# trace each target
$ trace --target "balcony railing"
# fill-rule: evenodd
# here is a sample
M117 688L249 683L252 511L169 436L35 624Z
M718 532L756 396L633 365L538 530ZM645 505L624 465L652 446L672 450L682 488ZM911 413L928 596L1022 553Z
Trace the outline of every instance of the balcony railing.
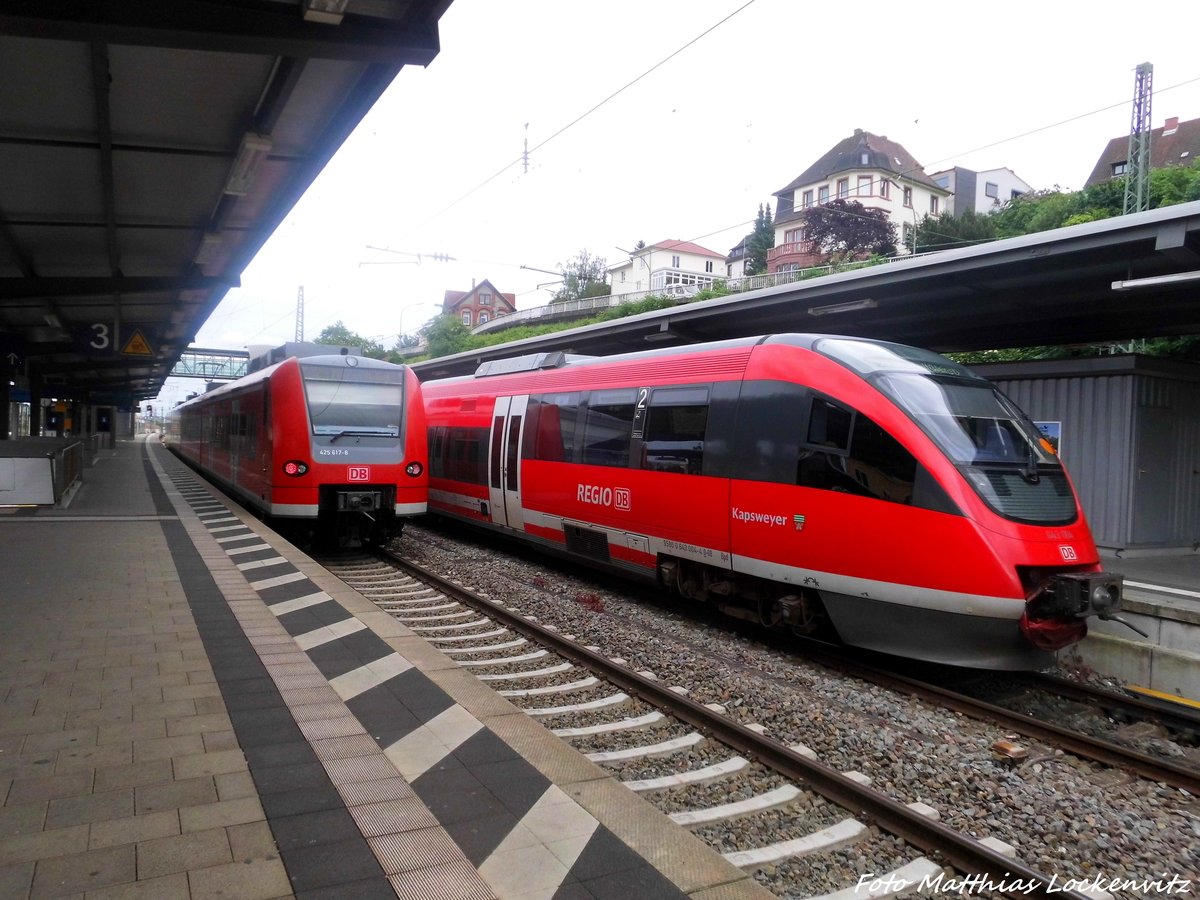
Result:
M797 256L801 255L815 257L819 255L819 251L812 241L798 241L794 242L786 242L768 250L767 258L768 264L783 257Z

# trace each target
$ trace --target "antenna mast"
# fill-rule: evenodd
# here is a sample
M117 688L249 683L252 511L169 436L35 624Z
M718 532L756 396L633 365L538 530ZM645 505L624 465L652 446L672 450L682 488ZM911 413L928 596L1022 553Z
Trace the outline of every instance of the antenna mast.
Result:
M1135 87L1126 166L1123 214L1146 211L1149 204L1148 186L1150 162L1152 81L1153 65L1147 62L1136 66Z

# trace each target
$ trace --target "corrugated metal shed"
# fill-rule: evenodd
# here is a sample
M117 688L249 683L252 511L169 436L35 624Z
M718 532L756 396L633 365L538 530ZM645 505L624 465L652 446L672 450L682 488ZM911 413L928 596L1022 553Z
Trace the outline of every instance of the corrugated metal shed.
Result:
M1194 552L1200 544L1200 365L1134 355L1121 355L1094 359L1041 361L975 366L976 370L993 381L1037 422L1061 422L1061 456L1075 483L1098 545L1111 552Z

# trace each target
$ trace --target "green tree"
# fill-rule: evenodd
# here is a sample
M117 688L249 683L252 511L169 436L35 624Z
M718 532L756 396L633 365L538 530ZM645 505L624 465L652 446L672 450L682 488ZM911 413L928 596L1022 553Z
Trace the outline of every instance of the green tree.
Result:
M893 255L896 251L896 230L886 211L879 209L867 209L859 201L840 199L809 208L804 213L807 238L824 253L848 259L862 258L873 255Z
M607 282L607 266L605 258L593 256L584 248L573 258L566 263L559 263L558 267L563 275L563 285L554 296L552 302L562 302L590 297L607 296L612 292Z
M753 231L747 240L745 274L750 275L765 273L767 269L767 252L775 246L775 235L770 203L765 206L760 203Z
M476 344L470 331L456 314L450 313L437 317L418 332L426 339L429 349L429 358L435 358L450 355L472 349Z
M1149 188L1151 208L1174 205L1200 199L1200 159L1187 166L1171 166L1151 171Z
M351 346L361 348L363 355L371 358L382 359L386 356L385 348L379 343L350 331L340 319L322 330L316 339L316 343L340 346Z
M922 252L965 247L996 240L996 222L992 216L979 214L973 210L969 210L960 216L945 212L936 217L925 216L919 225L918 232L919 247Z
M991 214L996 218L997 237L1006 238L1035 233L1062 227L1069 217L1082 211L1077 195L1063 192L1058 186L1050 190L1029 192L1011 200L998 211Z

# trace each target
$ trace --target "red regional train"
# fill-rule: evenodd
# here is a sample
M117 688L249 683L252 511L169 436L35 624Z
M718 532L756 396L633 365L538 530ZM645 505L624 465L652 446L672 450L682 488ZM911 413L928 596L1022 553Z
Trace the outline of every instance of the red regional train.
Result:
M666 589L740 617L805 633L832 631L846 644L906 657L976 668L1027 669L1052 664L1052 652L1084 637L1091 614L1113 619L1121 603L1122 579L1104 572L1070 480L1048 441L991 383L938 354L897 344L828 335L785 334L596 358L549 353L481 364L475 375L423 383L429 432L430 511L483 525L604 568L654 580Z
M180 405L168 415L165 441L172 450L243 503L287 531L296 532L327 545L363 542L382 543L399 532L405 518L426 513L428 486L426 429L419 381L409 367L353 355L324 355L299 358L293 356Z

